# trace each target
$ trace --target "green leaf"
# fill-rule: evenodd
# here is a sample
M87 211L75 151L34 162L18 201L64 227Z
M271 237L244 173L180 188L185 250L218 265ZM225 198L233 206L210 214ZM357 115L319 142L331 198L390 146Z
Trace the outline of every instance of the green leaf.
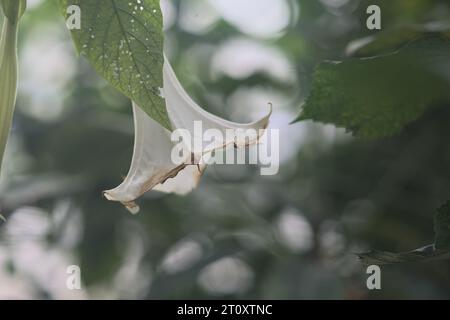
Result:
M434 219L435 243L436 249L450 250L450 200L444 205L438 209Z
M311 93L305 103L301 114L297 121L304 120L311 120L334 124L339 127L343 127L360 137L369 138L383 138L399 133L403 127L419 118L428 107L444 102L450 101L449 79L448 75L450 71L450 43L449 38L441 36L427 36L410 43L394 53L365 59L350 59L343 62L326 62L319 65L315 71Z
M353 57L370 57L388 54L398 50L409 43L413 42L425 37L430 37L439 36L445 38L450 36L447 25L435 27L419 26L411 26L407 25L384 31L379 32L377 35L355 40L350 43L347 48L347 54Z
M426 261L439 260L450 259L450 252L442 250L435 250L434 245L430 245L422 248L407 252L400 253L396 253L379 251L372 251L368 253L358 254L361 262L365 265L383 265L405 263L410 263L415 262Z
M147 114L166 128L170 130L170 123L164 101L160 96L160 90L163 86L162 70L164 61L163 46L162 16L158 0L102 0L60 0L61 7L65 13L69 5L78 5L81 10L81 30L75 29L71 30L72 37L79 53L87 58L98 73L104 77L109 83L138 104Z
M409 252L397 253L378 251L372 251L367 253L359 254L358 255L362 263L366 265L381 265L425 261L450 259L450 200L436 211L434 222L435 236L435 243Z

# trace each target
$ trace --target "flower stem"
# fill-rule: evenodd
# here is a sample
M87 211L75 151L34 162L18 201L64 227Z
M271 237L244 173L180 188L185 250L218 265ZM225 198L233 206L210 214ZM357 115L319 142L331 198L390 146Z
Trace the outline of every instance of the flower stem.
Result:
M6 16L4 19L0 41L0 170L1 168L1 164L6 145L7 140L11 126L16 99L18 80L18 67L17 48L18 26L17 22L12 22Z

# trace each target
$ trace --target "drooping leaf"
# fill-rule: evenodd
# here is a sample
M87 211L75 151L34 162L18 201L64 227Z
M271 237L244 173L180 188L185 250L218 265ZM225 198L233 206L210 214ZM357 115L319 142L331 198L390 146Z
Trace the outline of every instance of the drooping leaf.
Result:
M425 37L430 37L437 36L444 37L449 37L448 25L440 26L411 26L407 25L384 31L379 32L377 35L355 40L349 43L347 47L347 55L360 58L378 56L388 54L397 51L409 43L413 42Z
M366 253L358 254L361 262L365 265L382 265L424 261L439 260L450 259L450 252L445 250L439 250L435 249L434 245L430 245L425 247L408 252L398 253L387 252L379 251L373 251Z
M437 210L434 220L435 241L435 245L436 249L450 250L450 201L449 201Z
M381 265L432 260L437 260L450 259L450 201L447 202L436 211L434 222L435 236L435 243L418 249L407 252L397 253L378 251L372 251L367 253L359 254L358 255L362 263L369 265Z
M339 127L343 127L360 137L371 138L381 138L391 136L400 132L403 127L419 118L427 108L439 103L450 101L449 79L450 69L450 39L442 36L428 36L410 43L394 53L365 59L351 59L341 62L327 62L320 64L315 72L311 93L304 105L300 116L297 120L311 120L333 124Z
M160 90L163 86L162 70L163 66L163 45L162 16L158 0L60 0L60 5L65 14L67 9L71 5L78 5L81 10L81 30L75 29L71 30L72 37L79 53L87 58L98 73L104 77L108 82L138 104L152 118L169 130L170 126L164 100L160 96Z

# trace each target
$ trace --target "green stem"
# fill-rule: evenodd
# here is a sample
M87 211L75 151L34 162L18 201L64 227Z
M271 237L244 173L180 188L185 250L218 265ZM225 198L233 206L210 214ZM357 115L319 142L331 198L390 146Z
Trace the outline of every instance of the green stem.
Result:
M26 0L0 0L0 8L5 16L9 19L11 23L16 24L21 17L24 13L26 8Z
M12 123L14 108L16 100L18 76L17 40L18 34L18 24L10 21L9 19L5 17L0 42L0 168L6 145L7 140Z

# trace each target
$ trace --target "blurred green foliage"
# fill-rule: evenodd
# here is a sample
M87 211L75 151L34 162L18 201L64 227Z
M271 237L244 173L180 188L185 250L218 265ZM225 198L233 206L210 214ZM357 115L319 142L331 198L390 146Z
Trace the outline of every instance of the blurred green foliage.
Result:
M306 120L310 119L343 127L361 137L372 138L381 138L395 134L402 130L404 126L420 117L427 108L450 100L448 76L450 69L445 67L450 66L450 44L447 38L438 34L432 34L415 40L399 50L380 56L369 58L351 59L341 63L331 62L321 64L315 72L312 91L303 108L300 120Z
M374 248L395 252L403 252L432 242L434 237L431 213L449 198L450 192L450 151L446 144L450 134L448 103L442 101L431 108L422 108L417 116L409 116L406 127L380 140L363 140L351 137L329 126L311 122L290 125L288 130L299 130L303 133L299 141L290 136L283 140L283 147L295 153L282 164L279 176L261 177L255 167L214 167L209 169L198 190L186 197L149 193L142 201L142 212L137 216L131 216L121 207L102 198L101 191L117 184L126 173L131 158L133 143L131 108L129 101L105 83L84 60L72 56L75 65L72 77L63 88L64 108L56 119L41 119L30 112L29 97L20 94L0 192L1 212L8 220L0 225L0 248L11 256L3 268L10 278L23 277L30 287L30 294L38 299L59 297L25 270L14 254L21 241L29 240L26 232L13 238L8 228L23 208L33 207L45 211L49 221L54 221L61 204L66 203L64 224L54 222L43 238L33 239L48 250L59 248L73 255L72 262L81 266L84 287L90 297L105 298L191 299L196 298L267 298L279 299L450 298L450 262L442 261L387 266L382 269L382 291L367 291L365 267L359 263L355 254ZM365 28L366 9L369 4L378 3L383 11L383 32L413 25L444 24L450 20L448 1L416 0L343 1L344 5L333 7L330 1L290 0L291 10L298 9L299 15L278 37L259 38L243 33L233 24L220 20L204 32L196 33L186 31L176 22L166 33L166 45L170 44L172 60L179 76L195 99L214 113L229 118L236 117L230 100L242 88L258 88L267 92L274 90L288 101L282 108L294 119L300 105L311 92L314 70L322 60L346 60L347 47L352 41L378 34ZM211 77L211 56L223 43L234 37L243 37L281 51L292 64L296 82L287 83L260 71L243 80L226 75ZM46 1L36 7L30 8L24 17L20 51L25 54L36 28L43 30L38 36L39 42L48 30L64 29L64 22L53 1ZM69 33L48 33L58 43L71 46ZM68 246L65 238L71 228L80 229L78 237ZM374 80L371 72L358 75L359 84ZM401 83L395 83L392 92L405 90ZM181 1L175 1L175 12L182 13ZM54 84L42 81L38 84L44 88ZM36 56L36 65L44 57Z

